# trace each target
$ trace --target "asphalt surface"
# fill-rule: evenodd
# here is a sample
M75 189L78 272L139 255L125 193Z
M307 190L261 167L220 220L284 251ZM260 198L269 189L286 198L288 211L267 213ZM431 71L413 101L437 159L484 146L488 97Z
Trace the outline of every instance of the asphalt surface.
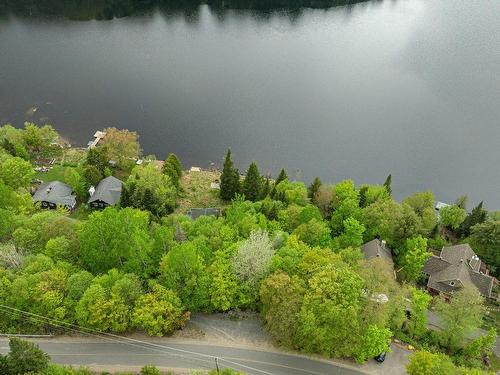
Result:
M239 348L197 344L188 344L168 343L170 344L107 342L103 340L75 342L57 341L57 339L33 339L41 348L51 356L52 361L59 364L79 366L142 366L148 364L169 368L212 369L216 367L215 358L221 368L228 367L245 372L250 375L358 375L364 372L327 361L319 360L302 356ZM8 339L0 339L0 353L8 353Z

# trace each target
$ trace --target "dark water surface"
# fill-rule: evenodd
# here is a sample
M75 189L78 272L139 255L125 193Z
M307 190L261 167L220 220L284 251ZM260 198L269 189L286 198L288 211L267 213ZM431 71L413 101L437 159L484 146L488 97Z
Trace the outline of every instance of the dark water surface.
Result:
M393 189L398 199L417 190L432 188L439 200L452 201L460 194L468 194L473 203L483 198L490 209L500 209L500 1L496 0L384 0L321 9L325 3L309 1L317 9L294 6L287 9L265 9L256 1L245 9L224 9L225 3L206 5L148 1L3 1L0 5L0 122L21 126L25 120L51 123L74 143L85 144L96 129L113 126L138 130L145 153L153 153L162 159L169 151L178 154L186 166L219 163L227 147L232 147L236 164L243 169L255 158L262 171L276 174L281 166L288 168L290 175L308 181L318 174L326 183L352 177L357 183L382 183L388 173L393 173ZM246 8L235 0L232 7Z

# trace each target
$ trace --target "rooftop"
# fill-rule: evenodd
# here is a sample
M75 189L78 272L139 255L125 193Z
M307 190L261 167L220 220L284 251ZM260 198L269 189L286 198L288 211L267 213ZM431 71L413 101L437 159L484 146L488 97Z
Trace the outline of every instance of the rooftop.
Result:
M88 201L89 204L95 201L101 201L111 205L117 204L120 200L123 183L122 181L112 176L110 176L101 180L95 188L95 190L93 194Z
M439 256L434 255L426 262L423 272L429 275L428 287L446 293L452 293L465 285L475 285L484 296L491 297L494 278L481 272L481 262L479 258L468 244L461 244L453 246L443 247Z
M52 181L40 185L40 186L33 196L33 200L36 202L48 202L53 204L66 206L72 208L76 205L76 199L74 195L72 195L72 189L70 186L59 181Z

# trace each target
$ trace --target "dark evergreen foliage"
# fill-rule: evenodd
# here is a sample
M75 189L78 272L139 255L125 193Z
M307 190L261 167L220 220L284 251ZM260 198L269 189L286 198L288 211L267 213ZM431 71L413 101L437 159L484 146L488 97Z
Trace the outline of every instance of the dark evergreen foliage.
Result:
M368 186L365 185L360 188L359 193L360 200L359 201L359 206L362 208L366 207L366 194L368 190Z
M6 138L3 141L2 146L5 150L6 151L13 156L17 156L16 151L15 145Z
M233 199L238 192L239 194L240 188L239 173L237 169L234 168L232 159L231 158L231 151L229 148L225 158L224 165L221 177L220 190L220 197L224 200L228 201Z
M264 184L263 184L261 189L260 198L261 200L265 199L269 195L271 191L270 178L268 177L266 177Z
M392 195L392 174L389 174L386 179L383 185L384 185L387 191L390 196Z
M273 188L271 192L271 198L276 199L278 199L278 197L276 197L276 186L281 182L288 179L287 173L286 173L285 169L281 169L280 173L278 177L275 181Z
M162 172L168 176L169 176L172 182L178 190L180 186L180 179L182 176L182 165L180 161L176 155L172 153L170 153L165 161L164 166L163 164Z
M84 177L86 181L89 186L96 186L99 182L104 176L103 174L96 166L92 165L87 165L84 170Z
M92 166L96 168L101 174L103 177L105 169L108 165L108 159L106 155L106 148L102 147L95 147L90 149L89 148L87 155L85 163L88 166Z
M464 238L470 236L471 232L471 229L474 225L483 223L487 217L487 211L483 207L483 201L481 201L467 216L464 221L459 228L459 233L460 237Z
M315 177L313 181L309 187L308 188L308 196L314 204L315 198L322 184L321 179L320 181L319 177Z
M246 198L246 199L254 202L258 200L260 196L262 188L262 178L260 174L257 166L255 162L252 162L249 167L242 187L242 191Z

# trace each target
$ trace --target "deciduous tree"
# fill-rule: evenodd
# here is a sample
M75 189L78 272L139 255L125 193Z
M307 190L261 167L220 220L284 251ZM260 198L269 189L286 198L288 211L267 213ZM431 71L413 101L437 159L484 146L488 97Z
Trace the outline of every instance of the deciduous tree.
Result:
M441 335L442 345L446 347L453 352L463 347L466 339L470 333L477 329L481 324L485 309L484 304L484 300L475 286L469 285L465 285L462 289L454 293L449 303L442 298L436 306L436 311L440 318L443 325Z
M179 296L186 307L191 311L206 310L209 308L209 287L210 281L204 265L202 257L193 243L186 242L173 247L162 259L160 269L160 280L165 287L175 292Z
M106 147L107 159L116 161L121 168L128 169L135 164L135 160L140 156L141 151L137 133L126 129L119 129L112 127L104 130L106 132L106 136L102 139L100 147Z
M406 280L415 282L419 280L423 277L422 271L426 261L432 256L427 250L427 239L419 235L419 236L407 239L406 242L406 248L403 254L399 254L401 260L402 270Z
M359 328L359 314L361 307L363 280L356 274L345 267L336 268L330 267L316 273L309 281L309 288L306 292L299 315L299 326L297 334L297 345L308 352L316 352L331 356L351 356L355 351Z
M236 252L233 257L232 262L233 269L236 276L241 282L247 283L254 288L258 288L258 284L263 277L265 277L269 270L274 250L272 243L268 236L267 232L261 231L256 231L251 233L249 238L238 247Z
M441 208L440 212L440 218L441 224L454 230L457 230L462 223L465 219L467 214L465 210L461 207L454 205Z
M101 273L113 268L119 268L140 274L144 271L149 253L151 249L151 241L148 229L149 218L147 213L131 208L120 209L109 207L104 210L95 212L90 215L88 220L83 223L80 233L81 259L86 268L93 273Z
M135 304L132 317L132 323L137 327L143 329L151 336L162 336L171 333L177 329L183 327L185 323L189 318L189 313L185 314L181 300L174 292L163 287L160 285L156 284L152 286L152 291L138 298Z
M32 165L27 161L18 157L10 157L0 163L0 179L9 187L15 190L22 187L26 188L30 185L31 181L34 176L34 171Z
M299 314L305 290L300 279L296 276L292 277L283 272L278 272L265 279L260 288L260 296L262 304L262 312L267 328L274 339L281 344L290 348L294 347L296 337L295 337L299 322Z

